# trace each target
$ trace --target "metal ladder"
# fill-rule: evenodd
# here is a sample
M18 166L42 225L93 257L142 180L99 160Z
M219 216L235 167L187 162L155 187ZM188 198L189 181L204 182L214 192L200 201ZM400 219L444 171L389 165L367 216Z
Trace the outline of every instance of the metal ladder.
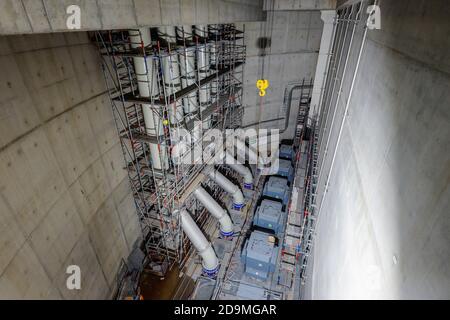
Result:
M303 78L301 87L299 103L299 110L298 110L296 126L294 142L294 147L299 147L301 139L306 127L309 111L310 105L313 86L313 78L306 82Z

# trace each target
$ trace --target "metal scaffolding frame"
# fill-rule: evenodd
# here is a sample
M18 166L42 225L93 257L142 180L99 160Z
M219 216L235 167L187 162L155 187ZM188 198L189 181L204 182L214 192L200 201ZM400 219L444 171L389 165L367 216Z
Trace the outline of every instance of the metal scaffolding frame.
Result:
M349 102L367 30L367 23L369 16L367 8L374 1L368 0L359 0L339 8L334 23L335 35L331 49L327 75L324 81L324 88L320 100L320 113L312 116L312 123L308 149L307 153L308 159L306 167L305 187L303 201L303 217L300 244L301 257L300 272L300 298L304 294L306 282L308 278L308 262L311 257L316 234L316 230L322 205L328 186L334 159L342 130L342 126L347 115L347 107L341 115L340 129L338 133L336 146L330 168L326 162L334 125L338 114L338 105L342 101L341 96L348 92L349 96L346 101L347 106ZM352 54L356 54L357 59L350 59Z
M197 178L209 160L202 155L199 160L188 164L172 161L174 143L181 134L181 130L186 130L194 137L198 137L197 124L222 130L239 127L241 123L243 110L242 103L243 66L245 59L244 31L236 29L235 24L210 25L202 36L177 28L175 36L163 32L152 30L152 42L145 46L140 29L100 31L95 32L95 40L102 58L102 68L121 145L127 172L148 255L166 263L170 267L176 263L183 265L192 250L191 245L181 230L179 216L174 213L183 205L191 208L200 227L206 224L209 217L195 199L188 198L184 203L180 203L180 197L192 181ZM142 74L136 72L133 61L136 57L145 60L145 77L149 92L154 93L147 97L140 96L138 87L143 85ZM198 60L188 72L186 55L210 54L213 49L215 59L200 68ZM204 145L203 137L190 140L188 149L176 154L179 158L190 157ZM144 122L143 104L150 107L156 123L154 133L149 133ZM218 200L223 192L213 184L207 185ZM151 155L151 146L157 146L159 160ZM214 89L206 104L200 96L207 91L208 95ZM154 80L147 80L152 70L156 70ZM130 34L140 39L140 43L132 42ZM175 71L184 69L185 73Z

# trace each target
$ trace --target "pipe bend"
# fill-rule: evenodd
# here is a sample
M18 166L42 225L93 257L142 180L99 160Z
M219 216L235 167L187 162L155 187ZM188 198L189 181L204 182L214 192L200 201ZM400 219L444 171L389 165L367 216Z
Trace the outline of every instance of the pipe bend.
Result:
M240 210L245 204L243 195L240 189L228 179L217 170L214 169L207 172L208 177L212 179L228 193L232 196L233 200L233 209Z
M233 235L233 224L228 214L204 188L199 187L194 191L194 195L203 205L211 214L213 216L219 221L220 227L220 232L222 236L228 237Z
M180 211L181 224L182 228L198 252L198 253L202 258L202 264L203 270L206 274L210 276L214 276L217 272L219 265L218 259L210 242L206 238L191 216L185 208Z
M226 164L235 171L243 177L244 184L244 188L247 189L252 189L253 187L253 176L251 170L247 167L242 164L238 163L232 155L227 152L226 151L225 160L225 164Z
M237 139L235 139L235 145L238 152L242 152L244 155L248 155L248 160L250 164L256 164L259 168L263 168L267 165L266 164L264 160L263 157L259 156L257 152L257 151L246 145L244 141L242 141L240 137L237 137Z

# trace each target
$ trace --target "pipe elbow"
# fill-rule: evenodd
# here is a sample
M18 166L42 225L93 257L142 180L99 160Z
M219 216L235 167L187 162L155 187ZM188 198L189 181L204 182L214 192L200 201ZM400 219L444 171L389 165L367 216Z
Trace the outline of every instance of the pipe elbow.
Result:
M245 189L253 189L253 177L252 173L250 169L243 165L239 165L242 167L241 170L243 178L243 184Z
M244 202L244 197L242 191L236 186L235 185L236 191L232 194L233 200L233 209L239 210L244 207L245 203Z
M208 245L202 252L199 252L199 254L202 258L202 264L203 272L209 276L213 277L217 274L219 267L219 262L217 257L211 244L209 242Z
M186 209L182 209L180 213L181 222L181 226L185 233L192 243L198 252L202 259L202 265L204 273L212 277L216 275L219 267L218 259L210 243L206 238L191 216Z
M244 197L241 190L234 184L217 170L212 170L208 172L207 173L208 177L212 179L227 192L232 196L233 200L232 208L236 210L240 210L245 205L244 201Z
M243 184L245 189L252 189L253 187L253 176L251 170L247 167L242 164L238 163L237 162L234 158L233 156L228 153L226 153L226 164L235 171L243 177Z
M227 213L204 188L198 187L193 194L203 205L211 214L213 216L217 219L220 225L220 232L222 236L228 237L234 235L233 228L233 224L230 217Z

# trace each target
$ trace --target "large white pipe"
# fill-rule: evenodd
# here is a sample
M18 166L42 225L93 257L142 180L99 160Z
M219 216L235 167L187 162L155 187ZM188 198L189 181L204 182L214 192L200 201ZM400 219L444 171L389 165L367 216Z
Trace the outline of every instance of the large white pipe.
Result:
M210 43L204 43L202 39L202 44L197 45L197 50L196 54L197 58L198 76L199 80L203 79L210 75ZM210 105L211 101L211 85L212 84L208 83L200 87L199 92L199 102L201 111L203 111ZM203 39L206 39L208 36L208 29L207 25L196 25L194 31L195 29L195 35ZM209 129L211 125L211 117L207 117L206 119L202 119L203 121L203 129Z
M200 186L193 192L194 195L213 216L219 221L220 225L220 233L224 236L233 236L233 224L230 217L227 213L211 196L205 189Z
M133 61L138 82L138 87L139 95L146 98L153 97L157 97L159 94L157 82L156 68L152 57L134 57ZM163 133L163 129L162 120L158 113L153 112L151 105L143 103L142 106L145 127L147 134L161 136ZM154 143L149 143L150 153L151 160L154 168L160 170L167 169L169 165L167 152L166 148ZM138 30L129 30L130 44L132 48L138 48L145 47L151 44L150 28L141 28Z
M238 137L236 137L235 141L235 145L238 152L244 155L248 155L248 160L250 164L257 164L259 169L263 169L265 166L265 162L263 158L264 157L259 156L256 151L255 151L251 148L247 146L246 145L244 141L243 141Z
M218 69L218 59L219 45L215 43L212 43L210 47L210 69L213 68L216 72ZM211 91L210 89L211 102L213 103L217 101L218 97L219 82L219 78L217 76L211 83Z
M221 42L212 42L210 46L210 68L217 71L219 66L219 53L221 46ZM211 83L211 102L214 103L218 98L219 79L215 78ZM219 40L220 31L219 30L219 25L209 25L209 32L212 36L214 40Z
M253 176L251 171L249 168L242 164L237 160L235 158L228 150L224 150L222 153L218 154L219 158L224 160L224 164L228 165L229 167L243 177L243 185L245 189L252 189L253 187ZM212 143L216 148L217 144L216 146L213 141Z
M227 152L225 152L225 164L235 171L243 177L243 184L245 189L252 189L253 187L253 176L251 170L247 167L242 164L238 163L238 162L232 155Z
M168 26L164 27L159 27L158 29L158 33L161 38L165 40L168 44L171 43L175 43L176 41L176 27L172 26Z
M181 83L179 61L179 57L177 52L168 49L161 57L162 71L165 89L165 94L171 97L175 93L181 89ZM179 99L177 102L169 105L168 108L169 119L172 124L178 124L183 120L184 114L182 106L182 103ZM176 34L175 27L163 27L159 29L159 33L160 37L169 43L176 41Z
M195 47L185 47L179 54L181 83L183 89L191 85L193 85L196 81L196 77L195 60L196 52ZM184 111L188 116L188 118L193 118L195 113L198 109L198 105L195 91L187 95L187 97L183 98L183 107ZM177 33L182 39L187 41L192 40L192 34L186 33L186 27L181 27L184 29ZM189 31L192 32L192 27Z
M238 186L235 185L218 171L214 169L207 171L207 173L208 177L215 181L216 183L233 197L233 206L232 204L233 209L240 210L244 205L244 198L242 193Z
M192 243L202 258L202 262L203 270L207 275L212 276L216 274L219 267L219 263L216 255L210 243L206 238L191 216L185 208L180 211L181 226L185 233Z
M177 39L178 39L182 41L187 41L191 42L193 39L193 32L192 25L185 25L181 26L177 26L176 29L176 33Z

